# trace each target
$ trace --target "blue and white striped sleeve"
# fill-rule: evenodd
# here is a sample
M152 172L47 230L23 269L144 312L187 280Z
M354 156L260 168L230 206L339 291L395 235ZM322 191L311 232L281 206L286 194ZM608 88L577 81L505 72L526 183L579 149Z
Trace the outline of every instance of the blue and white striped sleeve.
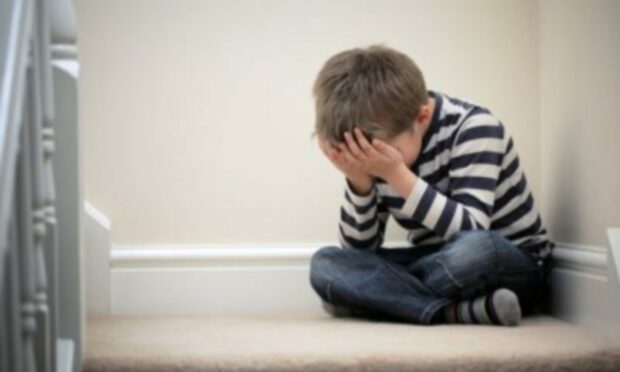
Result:
M447 240L458 231L481 229L488 230L493 209L495 194L506 145L504 127L500 121L489 114L471 116L458 129L451 151L448 168L449 174L449 198L418 176L412 191L400 210Z
M351 248L367 250L371 250L382 245L384 240L385 227L389 216L389 212L385 204L381 202L374 184L370 194L365 196L359 195L354 192L348 179L345 178L346 182L344 193L344 199L340 209L339 234L339 240L341 245L345 248Z

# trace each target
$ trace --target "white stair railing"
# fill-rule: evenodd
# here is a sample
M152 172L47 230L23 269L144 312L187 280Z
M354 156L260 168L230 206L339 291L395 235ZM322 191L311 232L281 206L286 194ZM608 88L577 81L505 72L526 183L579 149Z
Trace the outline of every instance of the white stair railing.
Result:
M65 177L67 169L65 164L60 177L52 162L55 157L55 135L61 134L74 140L70 147L77 149L77 132L75 94L70 94L74 105L60 107L60 115L65 120L59 121L56 114L55 95L64 103L67 98L63 90L59 91L52 59L52 12L64 19L73 17L73 10L69 1L15 0L0 2L0 227L0 371L77 371L81 369L81 328L79 283L79 219L56 206L79 205L81 196L74 192L57 194L56 189L77 190L79 170L75 166L69 171L75 177ZM70 165L78 164L76 151L68 151L74 158ZM66 315L78 315L69 319Z

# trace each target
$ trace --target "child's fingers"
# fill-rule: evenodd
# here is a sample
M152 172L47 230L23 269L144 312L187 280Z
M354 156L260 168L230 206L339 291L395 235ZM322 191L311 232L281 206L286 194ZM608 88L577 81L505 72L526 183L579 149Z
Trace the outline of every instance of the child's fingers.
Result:
M344 133L345 139L352 155L358 158L362 159L366 156L365 155L361 150L350 132L348 132L348 131Z
M347 149L345 145L341 145L342 151L342 156L347 165L357 167L359 167L359 162L355 156Z
M386 158L392 158L396 156L399 156L400 153L395 148L380 140L375 138L372 144L375 149L383 156Z
M348 150L345 144L341 143L338 144L341 157L343 160L348 162L349 157L350 155Z
M372 140L372 147L378 152L384 155L387 149L387 145L382 141L376 138Z
M370 155L374 155L375 151L375 150L371 144L369 143L361 129L357 128L355 128L355 134L358 142L360 146L363 151Z

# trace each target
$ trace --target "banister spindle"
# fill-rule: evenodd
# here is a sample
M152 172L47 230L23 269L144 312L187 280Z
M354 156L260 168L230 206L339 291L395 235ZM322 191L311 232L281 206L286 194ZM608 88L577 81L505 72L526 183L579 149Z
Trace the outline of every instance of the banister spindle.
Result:
M51 349L48 297L47 293L48 285L47 281L48 275L47 271L46 256L51 253L45 251L51 247L46 247L46 239L47 231L46 218L48 206L50 202L49 193L50 184L44 164L43 131L44 122L51 123L53 110L49 108L49 100L46 91L49 84L49 64L50 58L48 44L49 34L47 18L44 1L36 0L34 8L34 16L36 20L33 35L33 53L35 57L32 72L33 81L31 103L34 107L34 119L31 123L31 136L33 188L34 263L35 287L34 299L36 308L37 330L36 343L35 347L37 364L40 371L45 372L51 368Z
M64 0L5 0L0 7L0 57L4 59L0 75L0 372L66 372L79 370L81 365L81 319L72 314L80 314L79 272L80 233L78 206L83 202L78 191L79 181L77 144L76 97L77 75L73 76L72 85L63 85L65 73L52 58L52 33L58 38L58 30L66 30L65 25L75 28L72 3ZM62 150L56 154L56 135L61 140ZM53 156L60 157L59 164L53 167ZM56 111L63 117L59 120L55 117Z
M36 274L34 244L32 169L33 169L30 126L36 116L34 105L28 105L21 128L21 147L20 152L21 158L18 175L19 205L18 209L19 217L19 236L20 244L18 248L18 264L20 284L20 305L22 344L22 359L21 363L24 371L31 372L37 371L34 341L37 329L36 312ZM28 66L26 83L27 97L28 102L32 102L34 91L33 63Z

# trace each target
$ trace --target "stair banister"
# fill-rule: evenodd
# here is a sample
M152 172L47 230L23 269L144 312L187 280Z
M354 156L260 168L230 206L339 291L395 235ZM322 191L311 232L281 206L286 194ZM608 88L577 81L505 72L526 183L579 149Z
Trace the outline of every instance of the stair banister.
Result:
M79 189L79 170L77 166L77 138L76 103L67 108L57 105L57 98L66 104L67 96L76 101L75 92L58 81L52 59L53 17L72 21L68 28L74 27L72 2L63 0L12 0L0 2L0 371L81 371L81 312L79 284L79 249L80 245L79 220L69 209L80 202L80 193L65 191ZM70 151L60 151L63 157L56 159L56 134L61 138L71 138ZM70 153L69 168L63 162ZM59 172L54 166L55 161L62 165ZM74 177L65 177L68 171Z

